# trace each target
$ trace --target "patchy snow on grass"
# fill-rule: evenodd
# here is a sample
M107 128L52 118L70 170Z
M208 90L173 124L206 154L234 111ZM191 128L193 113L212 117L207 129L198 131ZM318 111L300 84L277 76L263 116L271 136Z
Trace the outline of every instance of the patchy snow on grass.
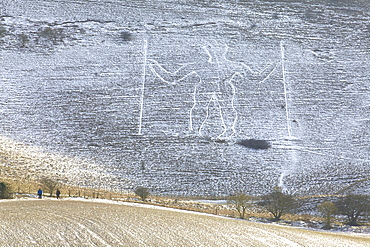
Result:
M205 214L136 203L118 202L100 199L87 200L82 198L68 198L60 200L46 198L48 199L25 199L0 201L0 213L5 216L0 219L0 224L3 229L0 233L0 246L28 246L32 245L43 246L368 246L370 242L370 236L365 234L335 233L308 230L271 224L256 223Z
M3 136L0 136L0 165L8 169L2 169L2 176L13 177L18 179L23 178L27 175L27 179L39 179L45 176L50 177L59 181L74 185L91 186L100 186L100 184L104 184L108 181L112 181L113 176L106 174L104 168L90 161L75 157L70 157L48 152L42 148L24 144Z

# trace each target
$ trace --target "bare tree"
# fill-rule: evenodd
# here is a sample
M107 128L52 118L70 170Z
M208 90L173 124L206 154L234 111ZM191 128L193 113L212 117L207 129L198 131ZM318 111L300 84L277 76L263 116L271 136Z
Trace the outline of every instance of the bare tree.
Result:
M266 195L262 196L261 201L259 204L262 206L269 212L273 215L273 220L275 221L279 221L282 215L286 214L287 213L292 213L298 206L298 204L293 195L283 193L281 187L276 187L272 192Z
M369 196L361 195L354 195L350 194L343 197L339 199L336 203L336 205L339 211L339 213L347 216L349 226L350 225L358 225L358 221L360 217L365 215L366 213L370 211L370 200Z
M51 197L54 191L59 184L58 181L56 181L52 179L47 178L43 178L42 180L41 178L41 184L43 185L44 189L45 190L50 193L50 197Z
M334 214L335 215L338 211L338 210L334 203L329 201L325 201L318 205L318 211L322 214L325 219L325 224L323 228L326 229L332 229L331 222Z
M134 192L136 192L134 193L140 197L142 201L145 201L146 199L150 194L149 190L148 189L148 188L141 187L137 187Z
M228 203L233 205L238 212L240 216L240 218L244 219L246 210L251 205L252 197L247 195L246 194L241 192L238 192L234 195L230 196L227 201Z

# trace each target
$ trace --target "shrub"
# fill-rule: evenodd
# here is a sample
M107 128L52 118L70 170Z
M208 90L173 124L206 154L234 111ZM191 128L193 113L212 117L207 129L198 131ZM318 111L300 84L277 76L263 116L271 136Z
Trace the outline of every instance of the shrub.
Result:
M10 189L8 185L6 183L0 182L0 199L8 199L12 198L12 194Z
M51 197L55 189L59 184L58 182L52 179L44 178L41 181L41 182L45 190L50 193L50 195Z
M246 210L251 204L252 197L240 192L239 192L234 195L230 196L227 201L228 203L233 205L240 215L240 218L244 219Z
M140 197L142 201L145 201L146 199L150 194L150 193L147 188L141 187L137 187L139 188L136 188L134 192L136 192L134 193Z
M65 35L62 28L56 28L46 27L40 30L39 31L39 37L43 38L43 39L51 41L53 44L57 44L58 42L62 42L65 37Z
M28 41L29 43L29 39L27 35L23 33L18 35L18 39L20 44L20 47L24 48L25 46L26 48Z
M264 195L259 203L262 206L269 212L273 215L273 221L279 221L282 215L286 214L287 213L291 213L298 208L298 204L294 197L291 195L283 193L281 188L280 187L276 187L270 194Z
M336 205L338 209L340 214L345 215L346 215L348 220L348 224L353 226L358 225L358 221L360 217L365 215L366 213L370 211L370 201L369 196L361 195L347 195L337 200Z
M7 32L7 29L1 25L0 26L0 37L2 37L6 36Z
M325 219L325 224L323 228L326 229L330 229L332 228L331 224L332 216L336 214L338 211L338 210L334 203L329 201L325 201L318 205L318 211L322 214Z
M132 40L132 36L131 33L124 31L120 33L119 36L120 41L124 41L125 42L130 41Z

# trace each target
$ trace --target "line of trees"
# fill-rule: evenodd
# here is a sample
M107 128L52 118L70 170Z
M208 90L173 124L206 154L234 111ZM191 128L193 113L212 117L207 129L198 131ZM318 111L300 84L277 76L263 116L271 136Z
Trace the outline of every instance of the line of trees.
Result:
M276 187L269 193L260 197L252 197L242 192L238 192L231 196L229 196L227 202L239 213L239 217L244 219L249 209L256 205L260 206L272 215L272 221L279 221L283 215L292 214L299 212L299 208L305 203L301 200L293 195L284 192L281 187ZM331 229L333 220L336 215L341 215L345 217L348 225L356 226L363 217L367 217L370 213L370 197L367 195L357 195L350 194L343 196L338 196L332 199L332 201L327 200L317 205L317 210L324 219L324 229ZM40 180L42 188L52 196L53 193L59 184L57 181L45 178ZM8 199L12 198L12 192L9 185L3 182L0 182L0 199ZM138 187L133 191L144 202L150 194L148 188L142 187Z
M289 213L293 213L297 210L298 206L298 202L293 195L288 194L284 193L280 187L275 187L272 192L261 197L253 197L249 196L242 192L238 192L228 198L227 202L232 205L236 211L238 211L240 218L245 218L245 214L248 208L252 207L255 204L262 207L272 215L272 221L279 221L283 215Z
M41 178L39 182L39 186L38 188L43 190L43 192L48 194L51 198L55 192L60 185L59 181L53 179L47 178ZM0 199L9 199L13 198L13 192L10 185L6 183L2 182L0 182ZM135 194L140 197L141 200L144 201L150 196L150 192L148 188L143 187L139 186L134 191Z
M40 184L39 188L44 190L47 194L48 192L50 197L51 197L55 191L58 186L60 185L58 181L51 179L47 178L43 178L40 180ZM10 185L9 184L4 182L0 182L0 199L9 199L13 198L13 192Z
M250 208L254 205L257 205L263 208L272 215L272 221L279 221L284 214L293 214L299 212L299 208L305 203L296 197L283 191L281 187L276 187L269 193L260 197L252 197L240 192L238 192L228 198L228 203L233 206L235 210L239 213L240 218L245 218L246 213L248 208ZM351 194L343 196L338 196L334 201L325 201L317 205L317 210L325 220L324 221L325 223L323 227L325 229L331 229L334 216L338 215L342 215L346 217L346 224L354 226L359 225L359 221L362 217L366 217L370 212L370 197L366 195L354 195Z

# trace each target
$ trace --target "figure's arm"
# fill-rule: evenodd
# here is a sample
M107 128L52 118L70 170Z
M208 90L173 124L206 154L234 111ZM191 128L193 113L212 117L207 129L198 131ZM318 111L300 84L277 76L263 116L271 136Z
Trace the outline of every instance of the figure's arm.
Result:
M250 67L243 63L241 63L242 65L243 71L239 73L244 76L249 77L255 80L257 80L261 83L268 79L273 72L275 70L279 63L273 63L267 66L262 70L258 72L251 69Z
M191 70L191 66L187 65L184 65L177 70L173 72L170 72L163 68L157 61L150 59L148 59L149 65L152 72L159 78L164 82L165 82L169 84L175 84L180 81L184 79L188 76L193 73L197 73L193 70Z

